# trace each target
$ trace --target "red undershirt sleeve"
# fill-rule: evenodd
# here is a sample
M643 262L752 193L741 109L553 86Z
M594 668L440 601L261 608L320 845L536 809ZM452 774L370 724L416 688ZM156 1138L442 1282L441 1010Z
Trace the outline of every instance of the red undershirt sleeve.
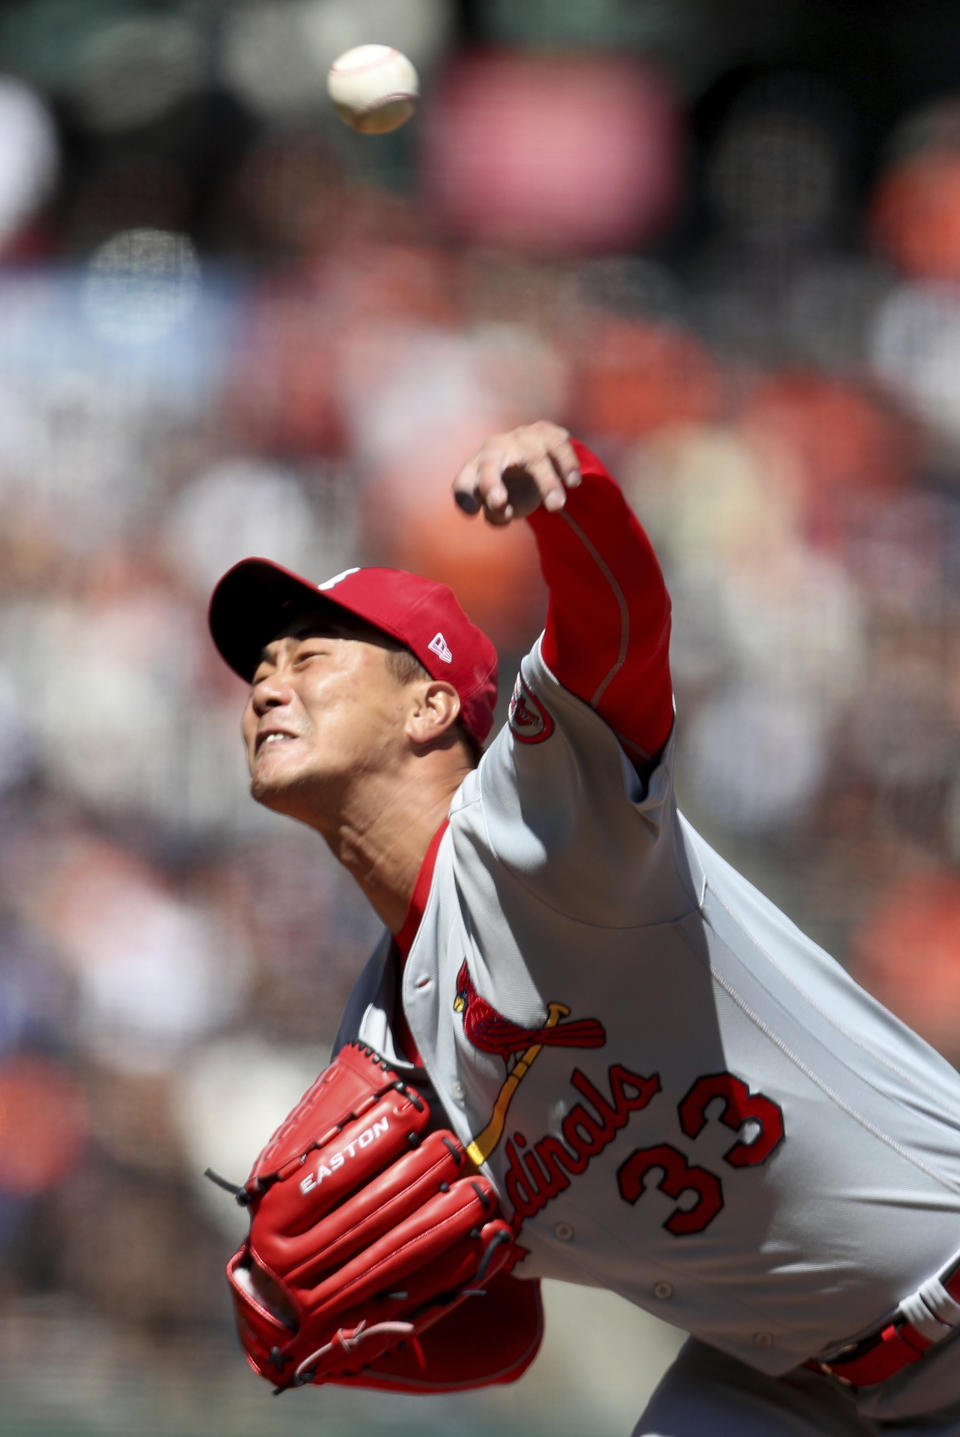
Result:
M561 684L593 707L616 733L635 762L655 759L669 736L673 720L672 687L669 666L670 602L660 568L648 537L606 468L583 444L574 440L583 478L580 487L568 492L566 507L553 514L541 508L529 518L549 594L548 614L542 645L543 659Z

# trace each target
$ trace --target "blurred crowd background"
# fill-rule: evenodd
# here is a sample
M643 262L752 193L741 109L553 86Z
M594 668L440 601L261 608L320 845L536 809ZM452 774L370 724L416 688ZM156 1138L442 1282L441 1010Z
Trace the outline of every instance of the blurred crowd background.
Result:
M203 1168L242 1181L262 1140L326 1060L347 988L376 937L375 924L312 834L258 811L248 798L238 728L244 690L217 659L204 627L211 584L237 558L260 552L320 579L356 562L400 564L449 580L501 648L505 678L539 629L545 603L528 536L468 523L447 501L447 481L487 434L542 415L562 421L609 462L658 545L674 598L681 799L697 825L851 970L956 1061L960 1054L960 8L949 2L756 0L10 0L0 8L0 1398L2 1435L418 1432L625 1433L676 1342L668 1330L598 1295L550 1289L545 1352L520 1387L458 1399L388 1399L327 1389L274 1399L239 1357L221 1270L246 1221ZM339 124L324 95L325 68L343 48L372 40L398 44L421 69L421 114L396 135L363 139Z

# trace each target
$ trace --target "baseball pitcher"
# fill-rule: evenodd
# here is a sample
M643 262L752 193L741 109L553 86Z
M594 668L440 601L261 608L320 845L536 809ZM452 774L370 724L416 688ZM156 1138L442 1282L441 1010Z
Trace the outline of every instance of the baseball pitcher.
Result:
M545 625L515 677L507 722L490 741L497 691L497 655L446 587L401 571L360 567L319 584L252 557L223 576L211 598L210 630L224 660L251 685L243 721L254 799L315 829L364 891L386 931L352 992L331 1063L259 1155L239 1198L250 1210L250 1233L227 1267L247 1359L279 1390L327 1381L425 1393L516 1380L534 1358L542 1336L541 1277L608 1288L690 1335L638 1422L634 1437L861 1437L882 1432L960 1434L960 1077L950 1065L887 1011L707 844L678 811L674 795L674 714L668 656L671 605L645 531L599 460L557 425L541 422L490 438L454 480L455 502L495 528L522 521L531 526L550 598Z

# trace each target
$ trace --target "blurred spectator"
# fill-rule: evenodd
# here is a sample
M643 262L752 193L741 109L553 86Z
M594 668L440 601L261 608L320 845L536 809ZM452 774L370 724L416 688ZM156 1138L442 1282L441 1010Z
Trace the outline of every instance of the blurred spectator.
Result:
M960 925L960 881L955 871L927 868L904 874L879 900L854 937L854 955L864 979L879 998L901 1014L956 1064L960 1059L960 968L956 939Z
M471 55L453 64L444 76L425 118L422 165L426 201L446 228L463 239L548 254L627 250L660 237L674 216L682 191L683 147L681 115L666 74L653 65L627 57L504 53Z

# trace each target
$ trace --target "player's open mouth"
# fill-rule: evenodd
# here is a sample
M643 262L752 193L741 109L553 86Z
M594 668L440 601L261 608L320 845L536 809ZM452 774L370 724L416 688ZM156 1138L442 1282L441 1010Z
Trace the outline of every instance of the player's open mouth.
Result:
M269 745L291 741L297 736L289 733L278 731L271 731L257 737L255 749L258 753L264 748Z

